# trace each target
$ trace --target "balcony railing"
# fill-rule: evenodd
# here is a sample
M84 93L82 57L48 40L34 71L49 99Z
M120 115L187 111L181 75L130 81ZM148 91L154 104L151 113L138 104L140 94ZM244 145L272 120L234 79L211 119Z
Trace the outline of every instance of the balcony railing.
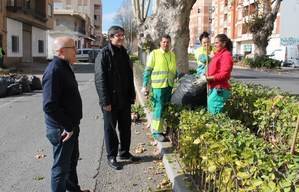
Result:
M22 9L22 6L19 5L17 1L18 0L7 0L7 6L6 6L9 11L17 12L15 11Z

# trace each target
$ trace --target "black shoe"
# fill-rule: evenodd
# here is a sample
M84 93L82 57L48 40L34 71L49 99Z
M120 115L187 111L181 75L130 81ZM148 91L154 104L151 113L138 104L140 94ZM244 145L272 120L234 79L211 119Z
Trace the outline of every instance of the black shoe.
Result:
M74 191L67 190L67 192L92 192L89 190L80 190L82 189Z
M122 169L122 165L118 162L117 162L116 158L111 158L109 159L108 160L108 165L112 168L116 170L121 170Z
M132 162L136 162L141 160L141 158L136 156L134 156L130 153L127 154L122 156L119 156L119 159L122 160L127 160Z

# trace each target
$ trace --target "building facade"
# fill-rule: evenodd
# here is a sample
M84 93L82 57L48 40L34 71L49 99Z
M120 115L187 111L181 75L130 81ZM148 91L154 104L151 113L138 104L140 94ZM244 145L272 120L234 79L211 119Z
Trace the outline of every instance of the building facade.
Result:
M247 27L246 22L252 15L256 13L257 9L256 4L256 0L237 0L233 1L227 0L214 0L212 6L215 10L212 15L212 27L211 25L212 33L212 40L218 33L225 33L228 37L232 39L234 45L233 54L244 55L253 54L255 49L252 39L252 35ZM282 2L280 11L277 16L276 20L274 24L274 29L271 36L267 50L271 51L272 50L280 46L281 28L281 17L282 13L281 11L289 2L297 0L289 0ZM291 20L291 17L287 18Z
M210 33L211 31L211 15L213 10L212 7L212 0L197 0L195 4L193 6L190 15L189 29L190 33L190 37L189 48L191 49L196 48L199 44L199 37L201 33L205 31Z
M78 49L94 47L101 47L102 27L102 5L101 0L54 0L54 18L55 16L54 24L54 28L48 32L48 37L50 43L57 37L62 36L70 36L75 40L76 46ZM48 58L50 59L53 57L54 51L51 43L48 46L49 53L48 54Z
M53 28L53 4L52 0L1 0L0 5L0 43L4 48L6 52L5 61L5 65L17 67L26 66L30 66L34 63L42 63L46 62L47 54L47 30Z

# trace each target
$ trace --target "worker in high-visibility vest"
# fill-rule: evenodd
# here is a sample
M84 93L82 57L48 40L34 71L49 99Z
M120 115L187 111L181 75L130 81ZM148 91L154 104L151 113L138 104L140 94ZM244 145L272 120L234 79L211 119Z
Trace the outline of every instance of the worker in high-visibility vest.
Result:
M151 123L152 133L153 138L158 141L162 142L166 140L164 134L165 130L163 126L164 122L163 117L163 111L164 113L166 103L170 101L172 89L174 85L174 81L176 77L176 58L174 52L170 51L170 47L171 39L169 35L164 35L161 39L160 44L160 48L152 51L149 56L144 73L143 82L143 87L141 91L145 94L148 94L148 90L147 86L150 84L152 91L153 114Z
M199 38L201 46L197 49L195 50L194 55L197 63L197 67L196 72L198 76L204 75L207 70L207 66L210 61L212 56L213 56L213 49L211 45L210 40L209 33L205 32L203 32L200 36Z
M0 68L3 68L4 67L4 63L3 63L5 52L3 48L1 46L0 49Z

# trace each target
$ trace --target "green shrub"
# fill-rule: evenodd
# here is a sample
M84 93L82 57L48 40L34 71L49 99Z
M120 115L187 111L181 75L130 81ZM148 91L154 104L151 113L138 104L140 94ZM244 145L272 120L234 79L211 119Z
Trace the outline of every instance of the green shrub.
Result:
M140 104L134 103L136 104L132 105L131 112L135 115L137 116L133 119L136 121L140 121L138 120L145 118L146 114L145 115L144 109Z
M256 109L253 104L259 99L264 98L268 98L272 97L276 95L283 95L282 91L278 89L273 89L267 88L261 85L250 84L246 84L238 82L233 82L230 84L232 85L231 92L232 92L231 96L228 101L227 101L225 106L225 110L228 114L230 118L239 120L243 123L245 127L252 129L250 130L255 130L256 126L254 125L253 124L254 120L253 113Z
M266 56L257 56L259 57L251 58L247 58L243 59L243 63L246 65L250 66L252 68L269 68L267 69L277 68L281 66L281 62L277 60L270 58Z
M201 186L206 186L210 184L216 185L218 191L292 191L299 180L297 173L299 168L298 165L293 157L274 148L262 139L256 137L248 131L239 121L233 120L224 115L212 116L204 110L198 110L194 111L188 110L183 110L180 116L180 130L181 128L179 153L185 166L184 170L202 181ZM211 189L206 191L212 191Z

